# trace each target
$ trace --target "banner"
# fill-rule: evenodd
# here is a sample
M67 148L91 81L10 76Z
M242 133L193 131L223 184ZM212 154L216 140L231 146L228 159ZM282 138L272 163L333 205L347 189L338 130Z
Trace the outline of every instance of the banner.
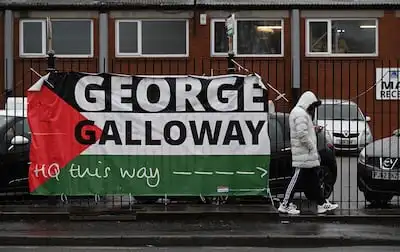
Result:
M256 76L228 75L212 77L186 76L125 76L110 74L54 73L46 75L28 90L28 118L32 133L29 176L30 193L42 195L93 195L125 194L154 196L169 195L185 196L196 195L265 195L268 187L270 152L270 142L268 132L268 105L266 93L259 85L259 80Z

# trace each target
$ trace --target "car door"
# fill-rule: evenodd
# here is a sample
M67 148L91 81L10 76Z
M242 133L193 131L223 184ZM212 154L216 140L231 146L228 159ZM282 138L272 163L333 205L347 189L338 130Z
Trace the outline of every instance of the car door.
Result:
M270 187L273 193L280 193L285 188L287 179L292 175L291 158L290 145L290 141L284 132L283 126L279 120L275 117L271 117L269 121L269 132L271 144L271 152L270 175Z
M30 131L28 123L26 118L20 118L17 120L13 120L14 123L9 127L4 136L7 146L7 150L6 159L7 157L6 166L7 174L6 176L7 190L16 191L27 191L28 187L28 179L29 157L29 151ZM29 141L23 144L14 144L10 141L16 136L21 137L26 137Z
M289 120L287 115L284 116L278 118L278 120L282 128L283 140L283 146L280 150L281 154L280 155L285 158L284 159L284 163L281 165L285 167L284 171L282 171L281 175L287 179L292 177L294 170L292 166L292 155L291 150L290 131Z

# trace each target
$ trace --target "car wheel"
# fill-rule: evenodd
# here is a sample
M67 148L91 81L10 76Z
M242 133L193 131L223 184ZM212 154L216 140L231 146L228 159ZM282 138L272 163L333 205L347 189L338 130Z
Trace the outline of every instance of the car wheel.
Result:
M318 175L322 188L324 198L326 199L329 198L332 193L334 189L334 185L336 181L336 177L333 168L325 166L322 166L320 170L319 168ZM305 190L307 191L304 191L306 197L310 200L315 200L317 199L317 195L315 195L315 192L309 191Z
M393 196L392 194L384 193L379 193L375 192L365 191L364 193L365 199L369 202L373 204L387 204L392 200Z

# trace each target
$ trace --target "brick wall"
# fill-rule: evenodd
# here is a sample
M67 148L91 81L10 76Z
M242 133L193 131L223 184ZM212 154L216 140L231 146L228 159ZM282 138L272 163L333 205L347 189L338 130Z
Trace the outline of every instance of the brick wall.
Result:
M375 99L375 88L372 89L364 95L358 96L367 90L376 83L375 74L376 67L400 67L400 34L393 31L393 27L400 27L400 18L397 18L394 11L385 11L385 15L378 20L379 24L378 28L379 36L378 44L379 48L379 52L378 57L345 57L318 58L305 56L305 19L302 20L301 44L302 52L302 90L312 90L317 93L320 98L352 99L360 106L364 113L372 117L371 126L375 138L379 138L387 136L391 134L393 130L400 127L399 118L399 101L380 101Z
M305 57L305 19L301 18L301 84L303 90L311 89L322 98L336 98L347 99L355 97L369 88L375 83L375 68L381 66L400 66L400 34L395 31L394 27L400 27L400 17L396 17L395 11L385 11L384 16L379 19L379 57L345 58L314 58ZM188 74L207 75L225 74L227 67L227 59L223 57L210 57L210 35L211 19L209 15L206 25L199 25L199 12L194 12L194 18L189 18L189 58L115 58L115 20L110 16L109 21L109 59L108 64L110 72L129 74ZM275 103L278 111L289 111L292 105L291 96L291 31L290 16L284 19L284 56L276 58L235 58L239 63L251 71L259 73L263 79L288 97L291 103L287 103L281 100ZM373 129L375 137L388 136L395 128L399 127L399 102L377 101L375 97L375 89L355 100L366 114L372 117L371 125ZM19 59L19 21L16 17L14 30L15 34L15 80L17 93L21 94L38 78L29 70L30 66L44 75L47 66L46 59ZM64 71L79 71L98 72L98 66L98 19L94 18L95 55L93 59L57 59L57 69ZM268 98L273 99L278 95L271 91ZM0 25L0 35L3 29L4 25ZM0 55L2 57L2 50L5 46L1 46ZM1 17L0 22L4 22Z

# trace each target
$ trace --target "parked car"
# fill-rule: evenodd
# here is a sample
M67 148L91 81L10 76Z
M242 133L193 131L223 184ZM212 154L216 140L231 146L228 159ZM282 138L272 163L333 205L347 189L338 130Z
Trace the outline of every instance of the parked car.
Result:
M368 122L372 119L368 116L365 116L357 104L352 101L347 100L329 99L323 99L321 106L317 109L315 118L317 125L324 127L332 136L335 149L338 151L344 151L359 152L367 145L373 141L373 136Z
M367 201L373 203L386 203L390 201L394 195L400 195L400 129L394 131L392 136L374 141L374 142L366 146L361 152L359 156L357 174L358 186L359 190L363 192Z
M0 189L1 193L14 192L19 192L28 193L28 183L29 153L31 135L27 119L26 111L20 110L0 110L0 166L3 172L0 177Z

